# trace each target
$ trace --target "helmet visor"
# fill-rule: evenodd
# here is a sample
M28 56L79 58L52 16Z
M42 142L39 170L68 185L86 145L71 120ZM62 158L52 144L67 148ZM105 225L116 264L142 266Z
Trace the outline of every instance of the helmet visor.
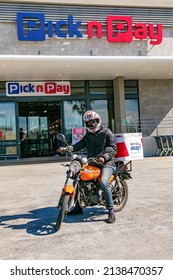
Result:
M96 118L95 120L91 120L87 122L86 121L86 126L87 128L92 129L96 128L98 124L98 120Z

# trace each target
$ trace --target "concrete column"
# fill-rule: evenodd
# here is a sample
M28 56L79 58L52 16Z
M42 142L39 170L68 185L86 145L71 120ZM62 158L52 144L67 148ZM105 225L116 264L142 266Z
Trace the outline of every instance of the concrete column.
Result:
M114 91L114 105L115 117L116 129L116 133L125 133L126 131L126 127L125 120L126 122L125 109L125 102L124 85L124 77L118 77L113 81Z

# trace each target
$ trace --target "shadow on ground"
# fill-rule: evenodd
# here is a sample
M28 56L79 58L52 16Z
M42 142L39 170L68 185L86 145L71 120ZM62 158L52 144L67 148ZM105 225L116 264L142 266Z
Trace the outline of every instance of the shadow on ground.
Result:
M4 231L6 228L10 228L14 230L26 230L27 234L30 234L40 236L55 234L56 233L55 228L55 224L58 214L58 209L55 207L44 207L46 208L41 208L32 210L25 214L18 214L14 215L0 216L0 226L4 228ZM84 213L83 215L71 216L66 216L64 219L64 223L74 223L91 222L95 222L102 221L106 222L106 219L100 218L97 217L106 213L104 208L95 207L90 207L92 208L88 208L84 209Z

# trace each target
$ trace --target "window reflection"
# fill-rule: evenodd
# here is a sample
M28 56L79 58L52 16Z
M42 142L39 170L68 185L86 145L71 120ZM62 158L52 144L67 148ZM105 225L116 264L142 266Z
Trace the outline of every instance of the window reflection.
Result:
M47 117L40 117L40 127L41 139L47 139L48 137L48 122Z
M90 104L91 109L95 111L101 116L102 122L107 128L109 126L108 115L108 101L106 100L92 100Z
M83 94L84 96L85 92L85 88L71 88L71 94L74 95L78 95L78 96Z
M90 94L113 94L113 92L112 88L90 88Z
M112 80L93 80L89 81L89 83L90 87L113 87L113 83Z
M73 127L83 127L83 115L86 110L86 108L85 101L83 100L81 101L65 101L64 104L64 122L65 126L64 128L64 132L67 138L67 140L71 142L72 130Z
M15 112L15 104L13 103L0 103L0 141L5 140L16 140L16 129Z
M1 102L0 105L0 155L12 155L17 153L16 144L16 129L15 110L15 103L9 102Z
M113 82L111 81L89 81L90 90L90 94L113 94Z
M28 117L28 139L37 139L41 138L39 136L39 117L37 116L31 116L33 117Z
M128 99L130 100L125 100L126 114L127 130L127 132L137 132L138 130L138 122L139 118L138 105L138 99Z

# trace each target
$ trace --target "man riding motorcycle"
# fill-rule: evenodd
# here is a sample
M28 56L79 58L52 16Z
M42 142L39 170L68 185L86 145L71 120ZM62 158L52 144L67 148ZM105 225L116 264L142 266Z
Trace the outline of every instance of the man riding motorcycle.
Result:
M111 223L115 222L115 215L114 211L113 206L112 194L108 184L111 175L115 173L116 169L115 159L115 155L117 151L117 148L114 140L114 136L110 129L106 128L101 122L101 118L97 112L90 110L84 113L83 119L87 129L86 135L77 143L71 146L68 146L68 150L69 149L74 152L86 148L87 150L87 154L88 158L97 158L98 162L103 165L101 173L101 177L100 186L103 191L106 203L106 207L108 210L108 222ZM68 212L68 216L69 215L83 214L83 209L79 206L78 201L75 206ZM62 153L66 151L67 147L60 147L57 151Z

